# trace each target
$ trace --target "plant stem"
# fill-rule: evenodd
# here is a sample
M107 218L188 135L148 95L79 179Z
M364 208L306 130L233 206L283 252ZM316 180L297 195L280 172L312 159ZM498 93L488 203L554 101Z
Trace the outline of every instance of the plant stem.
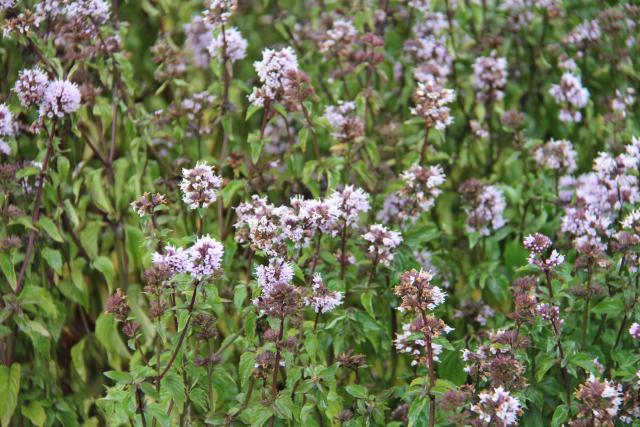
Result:
M35 198L34 209L32 217L32 223L34 228L39 220L42 200L42 195L46 173L47 173L50 160L53 154L53 140L55 133L57 123L55 117L52 122L52 125L47 144L47 148L40 172L35 194ZM27 269L30 263L34 248L37 230L33 229L29 234L28 243L23 263L16 283L15 294L19 294L21 290L25 277Z
M194 306L197 294L197 288L199 283L196 283L191 301L188 310L189 314L185 325L180 336L177 344L167 365L160 375L156 379L158 385L162 379L167 373L170 369L175 360L180 349L186 336L187 331L192 317L193 311Z
M283 337L284 331L284 326L285 318L284 314L281 315L279 332L278 334L278 338L276 342L276 354L274 362L274 366L272 378L271 393L272 402L275 402L278 393L277 386L279 368L281 355L280 352L280 345ZM270 420L270 427L273 427L275 423L275 415L273 415Z
M422 146L420 154L420 165L424 165L424 163L426 159L426 154L428 147L428 140L430 129L430 127L426 126L425 127L425 132Z

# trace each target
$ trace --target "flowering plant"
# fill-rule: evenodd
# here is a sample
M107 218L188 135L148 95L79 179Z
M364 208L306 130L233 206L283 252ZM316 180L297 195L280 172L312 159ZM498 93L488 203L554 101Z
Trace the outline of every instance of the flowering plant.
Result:
M640 425L640 129L637 108L640 6L635 1L557 0L333 0L238 1L0 0L2 82L0 96L0 427L32 425L239 426L595 426Z

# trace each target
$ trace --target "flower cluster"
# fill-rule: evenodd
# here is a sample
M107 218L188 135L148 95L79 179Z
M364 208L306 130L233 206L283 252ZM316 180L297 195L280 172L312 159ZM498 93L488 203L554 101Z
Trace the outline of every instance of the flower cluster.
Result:
M583 108L587 105L589 98L589 91L583 87L580 79L574 74L570 72L565 72L562 76L559 84L552 85L549 92L556 102L561 105L561 109L559 113L559 119L564 122L580 122L582 119L582 115L579 110Z
M186 273L196 280L201 280L207 277L215 276L222 271L221 266L224 249L221 243L207 235L196 239L192 246L186 249L169 245L165 246L163 252L157 252L153 254L153 262L154 266L168 272L171 275Z
M472 405L471 410L477 414L479 421L483 424L491 425L510 426L516 425L518 416L521 414L521 404L519 400L515 398L507 391L501 387L497 387L491 391L484 391L479 394L479 403Z
M400 233L388 230L385 226L378 224L372 224L369 228L368 232L363 235L362 238L371 243L368 247L368 254L375 264L379 263L385 266L389 266L394 257L393 250L403 241Z
M556 140L552 139L545 144L538 147L534 153L534 160L542 167L549 170L556 171L561 174L570 173L574 172L576 169L576 153L571 142L567 140Z
M153 215L157 207L167 204L166 198L164 195L157 193L152 194L145 192L140 198L131 203L132 209L141 217L148 215Z
M209 0L205 3L207 7L203 13L204 18L206 22L215 27L221 26L226 24L235 10L237 9L238 5L237 0Z
M205 162L198 162L194 168L190 169L183 169L183 178L180 184L180 188L183 194L183 200L189 208L193 209L204 208L216 201L216 192L222 187L223 179L214 173L214 168Z
M613 422L620 409L622 402L622 387L619 385L607 380L599 381L592 373L585 382L581 384L575 393L575 397L580 401L578 418L595 420L597 425L613 425Z
M302 101L312 94L313 90L309 84L307 75L298 68L298 60L294 51L290 46L279 50L265 49L262 54L262 60L254 62L254 66L262 86L254 88L248 99L252 104L267 108L274 103L281 103L290 111L297 111Z
M342 142L353 142L364 135L364 121L357 113L355 102L345 102L339 101L338 105L327 106L325 110L324 116L333 129L332 136Z
M468 232L476 232L483 236L487 236L505 225L506 221L503 216L506 204L503 194L498 188L492 185L485 185L474 179L471 179L464 182L459 190L463 199L467 205L465 209L468 215L466 223Z
M49 83L44 93L40 104L39 111L41 118L47 117L52 118L56 117L61 119L66 114L71 114L79 109L81 100L81 95L78 86L74 83L67 80L57 80Z
M258 284L263 293L253 301L254 305L262 311L268 316L282 318L286 316L290 316L295 317L299 315L303 304L302 290L291 283L293 279L293 267L280 258L270 258L268 265L261 265L257 267L255 272Z
M484 102L495 102L503 99L504 95L504 89L507 82L508 72L506 59L501 57L497 57L494 50L489 57L477 57L473 65L474 76L473 81L473 86L476 91L478 99Z
M188 23L184 25L184 29L186 36L185 44L192 55L194 63L197 67L205 69L209 66L209 62L211 58L208 48L213 40L213 36L214 26L204 20L202 16L197 15Z
M341 292L329 290L324 283L320 274L315 272L312 282L312 291L310 295L304 298L304 304L313 308L316 313L323 314L331 311L342 304L343 300L343 295Z
M245 58L248 44L246 40L235 26L220 30L217 36L213 38L207 48L209 53L212 57L216 57L222 60L227 59L232 63L239 61Z
M400 284L395 287L395 294L401 298L400 310L413 311L421 312L427 310L433 310L444 302L446 295L439 287L432 284L433 276L431 272L422 270L418 271L414 269L402 274L400 278Z
M25 107L29 107L35 105L39 105L42 101L49 82L48 76L41 70L37 68L25 69L20 72L19 76L14 85L14 91L17 95L21 104Z
M403 186L399 192L400 208L400 216L403 218L409 218L416 220L419 215L430 210L434 206L436 198L441 194L441 187L444 183L446 179L442 167L438 165L426 167L416 164L402 173L401 177L404 182Z
M453 123L453 117L447 104L451 103L454 100L455 94L454 90L443 88L433 81L427 81L425 82L419 82L414 93L414 102L415 106L410 110L413 114L423 119L427 128L435 128L439 130L443 130Z
M545 272L555 270L564 260L564 256L560 254L554 249L549 256L545 258L544 253L550 248L552 243L551 239L544 235L537 232L536 234L525 237L524 242L524 247L530 251L530 254L528 260L529 263L538 267Z
M341 18L333 21L331 28L325 32L320 43L320 51L328 56L348 57L353 51L357 36L357 32L353 24L350 20Z

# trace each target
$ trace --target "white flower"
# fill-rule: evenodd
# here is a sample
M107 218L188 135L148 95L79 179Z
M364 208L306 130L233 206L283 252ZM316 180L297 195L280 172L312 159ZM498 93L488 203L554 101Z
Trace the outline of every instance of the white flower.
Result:
M67 80L57 80L50 83L46 88L39 111L41 118L47 117L52 118L54 117L61 118L66 114L71 114L79 109L81 100L81 95L77 85Z
M219 272L221 268L221 264L224 251L223 245L216 240L206 235L197 239L193 245L188 249L189 261L190 259L188 273L196 279L200 280L205 277L213 275Z
M203 208L208 206L216 200L216 191L221 188L223 180L218 175L214 174L213 167L204 162L198 162L193 169L183 169L183 178L180 185L181 190L183 194L183 201L192 209Z

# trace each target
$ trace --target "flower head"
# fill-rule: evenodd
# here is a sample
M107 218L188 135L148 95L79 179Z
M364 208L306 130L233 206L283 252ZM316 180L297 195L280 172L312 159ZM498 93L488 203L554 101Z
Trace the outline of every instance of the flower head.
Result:
M71 114L79 109L81 100L81 95L78 86L74 83L67 80L57 80L48 84L43 96L39 111L41 118L47 117L52 118L56 117L61 119L66 114Z
M369 227L369 231L363 235L363 239L371 243L368 248L369 257L373 259L375 263L380 262L382 265L389 266L394 257L392 250L396 248L403 241L400 233L388 230L385 226L378 224L374 224Z
M489 423L494 422L497 426L498 419L502 426L511 426L517 424L517 418L521 413L521 404L519 400L511 396L510 393L501 386L496 388L490 392L486 391L479 393L479 402L471 407L471 410L478 415L479 420L483 423Z
M18 78L16 81L13 89L17 95L21 103L24 107L28 107L32 105L38 105L42 101L49 82L48 76L41 70L37 68L33 68L31 69L23 69L20 73Z
M246 56L246 50L248 45L247 41L236 27L230 27L220 31L216 37L212 39L208 47L209 54L223 60L225 56L231 63L244 59Z
M443 130L453 122L453 118L450 113L450 108L446 105L454 101L455 93L453 90L443 88L434 81L419 82L414 94L414 100L415 106L411 110L412 114L419 116L425 121L425 125L429 128L434 127L439 130Z
M419 270L421 271L413 270L402 273L400 280L400 284L395 287L395 294L401 298L401 302L400 309L404 310L421 312L419 311L432 310L444 302L446 295L439 287L432 284L431 282L433 278L431 271Z
M313 307L316 313L326 313L331 311L342 304L343 295L341 292L329 290L325 285L319 273L315 273L313 280L312 291L311 295L305 298L304 301L305 305Z
M15 124L13 119L13 115L6 104L0 104L0 136L13 136L15 133Z
M354 226L358 219L360 213L368 212L370 208L369 199L369 195L363 190L359 188L348 185L341 190L337 190L328 198L327 202L335 207L338 217L338 219L344 221L349 226Z
M508 72L506 59L501 57L497 57L494 50L490 56L476 58L473 67L474 73L473 86L480 101L496 101L501 100L504 96L504 90L507 80Z
M183 193L183 201L192 209L203 208L208 206L216 200L216 191L222 187L223 180L219 176L214 173L214 168L205 162L198 162L194 168L190 169L183 169L183 178L180 185L181 190Z
M222 244L216 240L206 235L198 238L188 250L189 262L189 267L188 271L191 276L198 280L219 273L221 269L222 258L224 253L224 248Z

